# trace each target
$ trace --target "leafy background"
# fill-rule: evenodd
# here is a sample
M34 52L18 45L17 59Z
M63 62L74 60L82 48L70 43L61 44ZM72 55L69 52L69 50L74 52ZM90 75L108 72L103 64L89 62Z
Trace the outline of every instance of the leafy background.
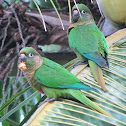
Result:
M77 2L85 3L91 10L95 19L97 24L107 38L107 42L109 50L109 59L110 65L109 69L107 68L103 68L104 76L107 88L108 88L109 92L105 93L101 89L97 84L90 72L90 70L87 64L81 65L77 67L73 68L73 65L78 62L78 60L73 52L68 48L67 30L69 23L68 10L69 10L67 1L63 0L53 1L55 4L61 17L65 30L62 30L61 24L57 15L53 7L49 1L45 4L45 0L37 1L37 2L41 10L46 24L47 32L45 32L41 19L41 17L33 1L32 0L28 2L15 0L9 1L5 1L1 1L0 10L1 28L0 32L1 36L0 39L1 43L0 48L0 111L0 120L3 126L16 126L18 125L22 126L28 119L27 125L35 125L39 124L44 125L58 126L67 125L120 125L126 125L126 101L125 97L126 91L125 83L126 77L126 53L125 55L126 47L126 29L119 30L115 28L110 24L105 25L106 20L101 17L96 1L92 3L88 0L82 0ZM97 112L92 111L76 101L72 101L64 99L60 99L59 101L55 101L50 103L46 103L37 109L40 102L44 100L46 97L41 95L41 94L30 87L26 79L22 76L22 72L17 68L17 63L18 55L19 51L22 47L36 44L40 46L45 54L45 56L61 64L79 78L92 86L100 90L100 93L93 92L84 92L91 100L95 102L101 107L113 116L116 119L111 119ZM110 30L106 34L104 29L106 27ZM71 6L75 4L71 1ZM119 31L115 33L115 31ZM110 36L108 35L113 34Z

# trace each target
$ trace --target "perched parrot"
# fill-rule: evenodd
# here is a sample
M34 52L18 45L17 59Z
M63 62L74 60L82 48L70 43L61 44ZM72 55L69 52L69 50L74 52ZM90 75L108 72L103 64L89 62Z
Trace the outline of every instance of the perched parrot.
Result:
M109 65L108 62L107 56L108 54L108 50L105 38L103 34L98 28L96 25L90 10L89 11L88 7L83 4L77 4L77 6L75 5L73 6L72 11L72 15L70 27L68 29L69 45L71 49L75 52L77 56L82 62L87 61L88 61L91 71L99 85L101 86L104 91L107 91L104 80L102 72L101 67L105 67L106 64Z
M60 97L67 98L71 98L71 96L84 104L88 107L99 112L112 118L112 116L110 115L97 105L85 96L80 90L88 91L89 90L97 91L96 89L92 88L89 86L80 81L76 76L72 74L62 66L44 57L41 57L39 53L34 49L31 47L26 47L22 49L21 49L20 53L19 62L19 68L23 70L23 72L28 81L31 86L40 92L45 94L49 99L54 98L56 99Z

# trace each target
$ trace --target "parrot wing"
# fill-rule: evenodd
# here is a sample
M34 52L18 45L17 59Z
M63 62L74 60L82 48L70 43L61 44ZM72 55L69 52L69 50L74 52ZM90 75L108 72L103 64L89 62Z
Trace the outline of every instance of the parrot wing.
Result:
M35 79L41 83L42 84L48 87L55 88L62 88L73 89L88 90L92 90L97 91L96 89L92 88L88 85L85 84L79 80L76 76L72 74L62 66L46 58L43 58L44 61L41 67L38 67L40 68L36 70L35 75Z

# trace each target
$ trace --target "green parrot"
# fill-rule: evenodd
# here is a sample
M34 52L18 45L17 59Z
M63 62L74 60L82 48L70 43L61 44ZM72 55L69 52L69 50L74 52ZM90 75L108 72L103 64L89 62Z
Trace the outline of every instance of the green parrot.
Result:
M96 89L92 88L89 86L80 81L76 76L72 74L62 66L44 57L41 57L39 53L34 49L31 47L26 47L20 50L19 64L19 68L22 69L24 74L28 81L31 86L40 92L45 94L49 99L54 98L56 99L60 97L64 98L68 98L68 99L72 97L78 100L84 104L88 107L101 113L112 118L112 116L110 115L97 105L85 96L80 90L88 91L89 90L97 91Z
M72 9L72 15L70 27L68 29L69 45L71 49L75 52L77 56L82 62L87 61L88 61L91 71L95 79L105 92L106 91L107 91L104 80L102 72L101 67L105 67L106 63L109 67L107 56L108 54L108 50L105 38L103 34L98 28L96 25L90 10L89 11L88 7L83 4L76 4L78 5L74 5Z

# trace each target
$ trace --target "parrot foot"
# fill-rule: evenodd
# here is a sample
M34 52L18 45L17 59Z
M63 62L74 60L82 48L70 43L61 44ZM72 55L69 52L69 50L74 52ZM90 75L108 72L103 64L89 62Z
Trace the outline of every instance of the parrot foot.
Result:
M38 107L39 107L46 102L49 102L57 100L55 98L51 98L51 99L47 97L44 101L39 103Z
M84 62L81 61L77 62L77 63L73 65L73 69L74 68L80 65L84 65Z

